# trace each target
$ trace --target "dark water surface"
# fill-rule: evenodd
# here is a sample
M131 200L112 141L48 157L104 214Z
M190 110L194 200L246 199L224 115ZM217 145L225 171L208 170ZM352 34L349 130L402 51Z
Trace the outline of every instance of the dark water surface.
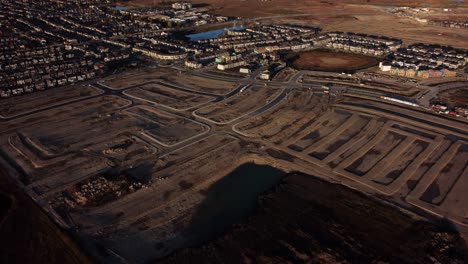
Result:
M184 233L193 244L198 244L213 238L219 235L224 231L253 213L257 205L257 200L259 195L271 189L280 182L286 174L282 171L270 166L257 165L253 163L247 163L242 165L203 192L206 196L205 200L195 211L190 228Z
M216 38L228 29L218 29L216 30L212 30L210 31L193 34L187 35L190 41L196 41L201 40L212 39ZM231 27L233 28L229 28L229 30L236 30L236 31L245 29L245 27Z

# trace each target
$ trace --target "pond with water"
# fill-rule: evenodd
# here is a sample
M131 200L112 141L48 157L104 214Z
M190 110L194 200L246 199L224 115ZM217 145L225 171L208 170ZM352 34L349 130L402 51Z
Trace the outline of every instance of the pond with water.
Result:
M189 228L185 233L191 244L198 244L213 238L219 235L225 230L253 213L256 209L258 196L268 191L280 182L286 173L270 166L257 165L253 163L247 163L242 165L203 192L206 198L202 204L196 209Z
M188 37L190 41L196 41L201 40L212 39L216 38L224 32L228 30L232 30L239 31L245 29L245 27L233 27L226 29L222 29L212 30L210 31L187 35L186 37Z

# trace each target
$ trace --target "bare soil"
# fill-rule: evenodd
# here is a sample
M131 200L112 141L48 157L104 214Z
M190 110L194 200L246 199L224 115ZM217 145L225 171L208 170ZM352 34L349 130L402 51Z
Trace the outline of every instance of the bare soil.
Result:
M104 91L97 88L83 85L72 85L74 86L61 87L19 96L15 96L5 99L0 100L0 115L6 118L11 117L32 111L74 101L85 98L98 95Z
M181 87L186 88L197 91L206 92L218 95L222 95L228 93L236 88L236 84L232 82L225 81L206 78L187 74L181 75L172 75L161 79L166 79L170 82L175 84Z
M281 89L274 89L270 87L257 86L259 87L250 87L242 93L237 94L224 101L209 105L196 111L198 114L216 122L230 122L259 108L263 105L265 105L281 93Z
M366 56L358 54L335 52L327 51L323 51L315 50L317 51L312 51L295 54L295 58L292 63L292 66L300 70L315 70L320 71L343 72L349 72L367 68L374 66L379 62L375 57Z
M134 88L127 92L127 94L143 100L148 101L168 107L173 109L182 110L200 105L209 101L213 99L213 97L205 96L178 90L173 88L155 83L151 83L135 88Z
M460 89L453 89L444 91L438 94L438 100L447 104L448 106L453 107L459 107L468 108L468 88L462 88Z
M166 75L171 74L175 74L179 71L169 68L165 67L161 67L157 68L147 68L131 71L110 76L101 81L102 84L115 89L123 89L134 86L143 84L147 82L152 81Z

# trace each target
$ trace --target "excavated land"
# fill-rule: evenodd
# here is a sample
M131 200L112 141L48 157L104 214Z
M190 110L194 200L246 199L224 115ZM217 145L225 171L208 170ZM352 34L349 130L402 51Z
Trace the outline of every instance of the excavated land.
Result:
M210 96L206 96L172 88L166 85L158 83L152 83L144 85L129 90L125 92L126 95L131 96L135 98L168 108L179 110L187 110L191 108L199 106L208 102L214 100L214 98Z
M204 92L209 93L216 95L223 95L228 93L234 90L237 86L237 84L229 81L225 81L220 79L211 79L200 76L193 75L187 74L181 74L179 75L174 75L168 76L163 79L177 86L200 92Z
M96 87L81 85L79 86L69 86L61 88L62 92L57 92L58 88L54 88L43 91L25 95L18 97L12 97L0 100L0 117L5 118L10 118L42 109L53 107L62 104L70 103L70 102L84 99L102 94L104 92Z
M456 230L463 236L468 235L468 206L465 202L468 183L468 129L465 120L449 119L415 108L381 100L380 96L365 88L358 89L350 78L327 90L292 82L267 86L254 78L240 86L235 81L217 76L198 76L183 72L176 80L186 79L195 82L183 84L161 78L116 90L100 86L104 93L0 121L0 165L25 197L29 197L52 221L49 226L57 225L71 235L94 261L104 263L188 262L188 255L197 260L208 251L206 262L229 262L224 255L260 263L309 261L355 263L354 259L370 262L428 263L428 259L442 263L463 263L466 249ZM39 234L31 240L31 250L40 250L43 241ZM25 210L31 212L27 221L35 221L38 211L26 206ZM16 208L15 200L6 214L7 222ZM49 250L59 252L62 244L58 244ZM7 189L0 189L1 193L14 197ZM446 230L436 223L443 218ZM7 245L1 250L18 252ZM200 78L212 87L203 88ZM217 88L222 96L212 95Z
M437 96L437 100L446 104L451 107L457 107L468 108L468 86L466 86L466 83L461 84L463 88L455 88L447 90L440 92Z
M126 88L143 84L154 80L167 75L172 75L180 72L171 68L159 67L157 68L147 68L131 71L127 71L123 73L117 75L113 75L100 81L99 83L105 86L109 87L113 89L120 90Z
M245 121L235 125L236 131L240 131L243 135L260 138L278 144L287 140L295 135L304 128L309 127L315 120L319 116L324 112L329 104L334 98L321 95L315 95L312 91L304 89L297 89L292 92L280 103L275 107Z
M378 64L378 59L374 57L366 56L358 54L337 52L322 50L314 50L316 51L311 51L299 53L289 54L292 66L300 70L311 70L333 72L353 72L372 67Z
M195 112L197 116L201 116L210 120L216 123L229 123L237 119L258 109L267 104L282 93L282 89L273 89L269 87L254 86L256 87L251 87L242 92L235 95L226 100L207 106Z

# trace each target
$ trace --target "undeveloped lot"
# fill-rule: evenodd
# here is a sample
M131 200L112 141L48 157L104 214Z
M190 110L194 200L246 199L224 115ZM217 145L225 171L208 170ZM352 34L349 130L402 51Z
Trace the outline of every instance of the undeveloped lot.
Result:
M228 123L249 113L267 104L282 92L282 89L258 86L250 87L246 90L233 96L228 99L208 106L201 109L197 110L196 114L204 117L219 123Z
M149 107L143 106L136 106L138 107L133 107L127 110L130 114L143 122L141 126L144 130L144 135L149 136L157 142L166 146L176 144L184 140L188 139L208 130L207 126L182 117L181 117Z
M301 88L295 83L292 88L250 87L241 93L228 96L197 111L166 111L160 107L114 95L101 95L4 122L0 127L0 164L7 169L12 180L17 180L50 217L80 240L85 250L98 262L118 263L123 261L139 263L158 261L167 256L177 256L177 249L188 248L210 250L199 256L214 256L209 241L229 231L229 227L250 218L256 206L284 204L277 211L292 209L290 215L296 216L317 201L332 201L314 209L310 216L317 216L310 226L318 230L333 230L315 240L316 231L296 229L301 234L292 240L268 239L265 256L288 256L285 261L309 260L298 246L317 241L315 248L320 248L323 237L327 242L325 261L335 260L329 255L333 246L340 262L346 256L364 263L375 261L400 262L414 252L416 234L422 230L425 235L428 227L417 223L415 227L401 217L403 212L399 210L392 211L367 201L373 193L376 201L385 200L386 204L411 210L417 208L418 219L445 217L460 227L468 226L466 201L467 175L467 147L468 131L465 122L433 115L419 109L336 93L324 93L322 89ZM199 103L197 93L164 84L160 86L145 86L138 95L163 104L174 104L183 109ZM437 252L432 257L442 263L454 263L447 256L460 256L449 250L445 255L451 232L434 233L416 256L426 263L427 252ZM394 241L404 241L406 251L396 258L393 245L388 244L388 234L394 234L400 224L405 226ZM281 187L273 189L276 194L286 190L289 197L293 194L300 195L293 201L266 196L257 201L257 196L281 182ZM342 184L369 194L361 197L315 180L311 175ZM385 236L385 242L361 236L370 226L383 227L377 231ZM284 174L279 169L288 172L295 171L307 173L281 181ZM256 254L245 252L240 258L251 257L252 262L261 262ZM389 227L385 220L399 218L397 225ZM293 229L287 227L282 231L273 231L290 235ZM376 252L384 252L386 258L375 257ZM304 201L305 194L317 195ZM276 166L257 166L251 163ZM285 222L297 221L294 217Z
M221 95L226 94L233 90L237 87L236 83L215 79L210 79L208 78L185 74L181 75L174 74L176 75L171 75L166 78L169 82L181 87L197 91L209 93L216 95Z
M315 143L324 138L337 129L341 126L346 124L351 115L347 112L337 111L339 112L331 114L335 117L332 119L327 119L328 115L326 115L313 125L312 126L314 129L311 131L307 128L310 132L307 132L307 134L292 145L291 144L290 148L296 150L303 151L308 148L309 148Z
M201 95L194 93L190 93L182 90L178 90L175 88L171 88L165 85L157 83L150 83L130 90L125 92L125 94L135 97L141 100L146 101L160 105L170 108L178 110L186 110L194 107L199 106L210 101L214 99L213 97Z
M353 72L357 70L368 68L376 65L379 61L374 57L366 56L358 54L337 52L334 52L326 50L314 50L316 51L311 51L294 54L290 54L292 61L293 59L292 65L299 70L310 70L338 72Z
M287 97L270 109L239 124L236 124L236 128L244 134L253 137L260 137L266 140L277 143L285 142L291 137L295 135L300 131L310 126L321 113L325 111L328 105L334 99L322 94L315 94L310 90L302 90L296 89L286 96Z
M468 108L468 86L465 86L465 88L455 89L450 89L442 92L437 95L437 99L441 102L446 103L448 106L453 107L457 107ZM468 83L465 83L465 85L468 85Z
M350 171L354 173L359 176L361 176L368 172L371 168L381 160L391 151L401 143L405 138L404 136L394 133L388 133L380 142L362 156L352 163L346 170Z
M33 111L81 99L98 95L104 91L94 87L85 85L77 85L73 86L61 87L19 96L0 100L0 117L8 118L12 117Z
M148 68L116 74L106 78L100 82L100 83L113 89L117 89L118 90L127 88L146 83L154 80L166 75L171 74L175 74L179 72L171 68L163 67L158 68Z

